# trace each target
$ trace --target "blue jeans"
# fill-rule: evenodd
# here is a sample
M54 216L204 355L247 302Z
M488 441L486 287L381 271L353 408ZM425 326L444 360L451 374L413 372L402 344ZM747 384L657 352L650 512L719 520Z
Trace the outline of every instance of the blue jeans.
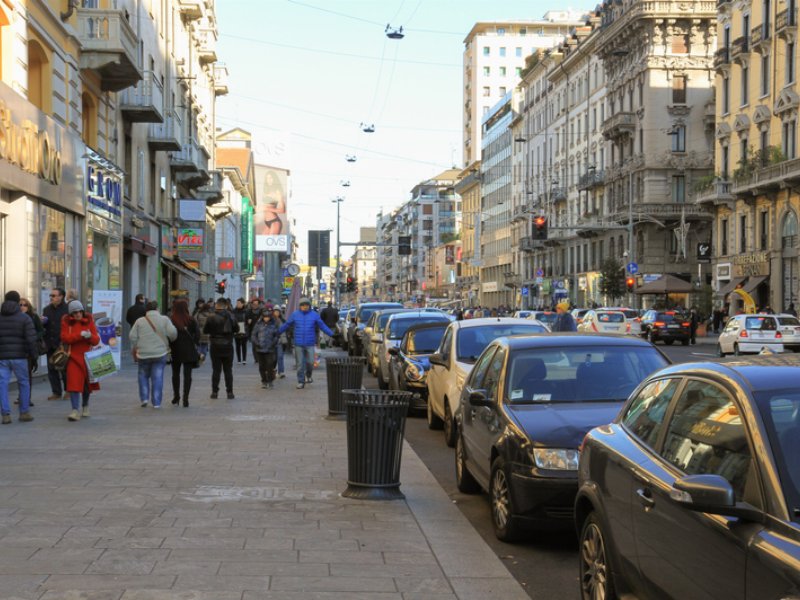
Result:
M200 354L203 359L208 355L209 349L209 344L210 343L206 342L204 343L202 342L198 344L198 353Z
M163 375L166 362L166 356L147 359L139 359L138 364L138 378L140 401L143 402L152 401L153 406L160 406L162 401L163 387Z
M297 379L298 383L304 383L306 379L311 377L313 367L315 350L315 346L303 346L295 345L294 349L297 372Z
M283 345L279 342L277 345L277 363L276 361L278 375L285 372L284 363L284 350Z
M80 410L81 406L87 407L89 403L90 391L84 391L83 393L79 392L70 392L71 408L75 410Z
M10 415L10 411L8 388L12 372L15 376L17 380L20 400L19 407L20 414L29 412L30 394L31 390L28 369L28 361L25 357L16 359L6 359L0 360L0 412L4 415Z

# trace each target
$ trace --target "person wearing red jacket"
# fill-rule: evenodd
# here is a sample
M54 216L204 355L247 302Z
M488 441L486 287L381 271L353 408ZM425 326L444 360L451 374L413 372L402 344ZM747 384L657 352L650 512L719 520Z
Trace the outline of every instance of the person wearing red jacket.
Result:
M70 395L72 410L68 416L69 421L79 421L81 417L89 417L89 398L91 391L95 391L100 389L99 383L89 383L89 374L84 355L101 341L91 314L85 313L83 305L80 301L74 300L69 303L68 314L62 318L61 331L61 341L69 346L70 357L66 369L66 377L67 381L66 390ZM80 412L81 405L82 396L82 412Z

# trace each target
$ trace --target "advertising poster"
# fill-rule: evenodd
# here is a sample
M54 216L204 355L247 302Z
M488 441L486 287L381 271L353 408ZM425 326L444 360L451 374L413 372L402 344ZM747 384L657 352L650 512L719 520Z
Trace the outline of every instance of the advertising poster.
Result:
M201 226L196 228L179 228L177 236L177 250L180 255L202 255L204 251L204 247L203 243L204 237L204 227Z
M121 368L122 328L121 321L123 313L123 299L121 290L94 290L92 297L92 313L102 344L109 346L117 369Z
M287 208L288 198L288 179L289 171L263 165L255 165L255 175L256 205L253 222L257 250L264 244L259 244L259 239L263 236L279 236L288 234Z

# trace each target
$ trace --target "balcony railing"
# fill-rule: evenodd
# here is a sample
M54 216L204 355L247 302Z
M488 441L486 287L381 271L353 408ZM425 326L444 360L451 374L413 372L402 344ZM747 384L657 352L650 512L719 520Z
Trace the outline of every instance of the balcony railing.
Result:
M229 75L227 67L223 64L218 63L214 65L214 90L216 95L219 96L227 95L229 91L228 86L228 77Z
M177 151L181 150L182 145L181 141L182 137L181 124L172 110L165 112L163 123L151 123L148 135L148 144L153 150L170 151Z
M723 180L712 181L711 184L695 192L694 197L694 201L699 204L703 204L708 203L714 205L727 204L733 201L734 197L732 194L732 182Z
M138 39L133 29L121 10L86 8L77 8L78 36L81 45L80 67L84 69L95 71L101 77L101 90L106 91L120 91L142 80L143 76L138 60Z
M203 185L209 180L208 167L208 158L200 146L197 140L193 138L183 143L180 150L171 154L170 161L170 167L176 174L178 181L189 187L198 187Z
M792 10L787 8L777 13L775 27L776 35L783 37L792 35L796 32L797 18L797 10L796 8Z
M760 190L777 189L783 187L787 184L800 181L800 158L787 160L756 170L749 176L735 179L732 186L731 192L735 195L751 196L756 192Z
M550 196L552 202L558 202L563 201L567 199L567 195L566 188L562 187L552 187Z
M205 0L177 0L178 10L187 20L195 20L203 17Z
M636 124L636 115L632 112L618 112L605 120L602 124L601 130L604 137L608 139L613 139L631 135L635 132Z
M595 187L604 185L605 175L604 171L600 170L601 171L590 171L579 177L578 190L589 190Z
M144 78L133 87L127 88L120 93L120 109L128 122L142 122L159 123L163 121L163 86L160 80L153 71L144 71Z
M765 23L752 28L750 34L750 45L753 51L760 52L765 49L767 43L771 37L770 27L769 23Z
M742 36L735 39L731 45L730 54L731 61L734 62L742 60L748 57L750 51L749 48L749 38L746 36Z
M701 219L705 220L713 218L713 211L706 207L691 203L634 203L631 214L634 222L647 221L649 216L655 219L678 218L683 215L688 219L694 220ZM627 201L620 201L608 216L611 221L627 222L630 215L628 209Z
M198 58L201 63L212 63L216 62L217 58L215 47L217 38L217 34L215 30L207 28L197 30L198 46Z
M729 66L730 62L729 55L729 47L722 47L717 50L714 55L713 65L716 70L723 67Z
M206 201L207 204L214 204L223 198L222 183L222 175L220 171L215 170L210 172L210 179L206 185L200 186L197 190L197 197Z

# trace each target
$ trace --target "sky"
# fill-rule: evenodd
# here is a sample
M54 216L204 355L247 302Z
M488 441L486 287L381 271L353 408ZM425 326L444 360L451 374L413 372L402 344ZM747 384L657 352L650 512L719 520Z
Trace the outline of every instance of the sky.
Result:
M219 37L216 56L229 69L229 94L217 100L217 125L223 132L238 126L252 133L257 163L290 169L292 194L287 209L300 249L300 260L305 261L308 229L333 229L331 255L335 255L336 206L332 199L342 196L340 224L342 242L358 242L360 227L374 226L378 212L388 212L409 199L412 187L450 167L461 167L462 81L463 39L476 21L541 18L548 9L587 9L593 3L577 0L570 6L550 0L216 0ZM384 33L388 23L394 30L403 27L404 39L392 41ZM374 125L374 133L362 132L362 125ZM353 249L342 247L343 260L351 255ZM347 162L347 155L356 155L356 162Z

